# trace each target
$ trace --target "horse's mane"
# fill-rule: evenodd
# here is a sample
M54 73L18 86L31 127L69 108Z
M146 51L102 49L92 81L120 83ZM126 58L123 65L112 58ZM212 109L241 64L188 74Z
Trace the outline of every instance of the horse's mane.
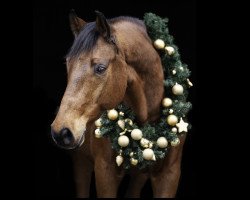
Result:
M73 44L70 50L66 56L66 58L68 57L70 58L78 56L83 52L87 52L91 51L96 44L97 40L99 36L99 33L96 28L96 23L94 22L89 22L91 23L87 23L82 29L79 34L75 39ZM108 20L109 24L111 25L118 22L125 21L133 23L145 29L145 25L144 25L143 21L133 17L124 16L120 16L120 17L113 18Z

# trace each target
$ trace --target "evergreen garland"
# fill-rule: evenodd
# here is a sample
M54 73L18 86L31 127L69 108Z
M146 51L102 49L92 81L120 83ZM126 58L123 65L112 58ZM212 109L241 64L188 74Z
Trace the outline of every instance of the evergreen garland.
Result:
M188 78L191 73L187 67L187 65L181 62L177 46L173 42L173 36L169 35L169 30L167 24L169 19L163 19L152 13L146 13L144 16L144 22L146 26L148 34L152 40L161 58L164 74L165 97L172 99L172 105L167 104L163 106L160 120L156 123L151 124L147 124L140 128L136 123L132 123L136 116L131 109L126 107L121 103L117 108L103 113L100 119L96 121L96 126L98 127L95 132L96 137L106 137L110 138L112 147L117 153L117 162L118 166L122 165L126 169L135 166L141 169L153 165L158 159L162 159L167 155L168 149L172 146L176 146L180 143L178 136L180 134L187 133L182 129L176 128L176 122L170 125L167 119L170 114L175 115L180 123L181 120L187 121L186 117L192 105L191 103L186 101L188 93L187 89L193 85ZM138 140L134 140L131 136L131 132L135 129L140 129L142 132L142 138ZM167 146L161 149L157 143L158 137L164 137L167 141ZM118 140L121 135L127 137L123 142L124 147L122 147L118 144ZM143 153L144 149L150 149L148 158L144 158ZM186 127L190 130L191 126L184 122ZM178 85L175 92L173 88L174 88L176 84ZM149 158L152 152L153 149L153 155L150 160ZM182 86L183 92L180 92L181 88ZM129 143L125 140L129 139Z

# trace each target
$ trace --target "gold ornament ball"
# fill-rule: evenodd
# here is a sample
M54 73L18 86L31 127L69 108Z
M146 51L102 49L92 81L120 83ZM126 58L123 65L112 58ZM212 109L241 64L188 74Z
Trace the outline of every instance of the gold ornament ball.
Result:
M173 127L172 130L173 133L177 133L177 128L175 127Z
M174 147L179 145L180 143L180 142L179 138L177 138L172 141L171 142L171 146L173 146Z
M183 90L184 90L182 85L175 83L177 84L173 86L172 90L173 94L178 95L182 95L183 94Z
M167 123L172 126L175 126L177 124L178 120L178 118L174 115L172 114L168 116L167 119Z
M119 167L121 165L123 161L123 157L120 155L119 154L116 158L116 162Z
M102 136L99 128L98 127L95 131L95 137L97 138L101 138Z
M136 165L138 164L138 160L133 158L130 159L131 164L135 166Z
M149 142L150 141L144 138L143 137L140 141L141 146L145 148L146 147L148 147Z
M172 100L169 98L164 98L162 101L162 105L167 108L168 106L169 108L172 104Z
M111 120L116 120L118 117L118 112L114 109L110 110L108 112L108 118Z
M140 140L142 137L142 131L139 129L133 129L131 133L131 135L132 139L136 140Z
M164 137L159 137L157 140L157 145L161 148L166 148L168 144L168 142L166 138Z
M134 154L134 152L131 152L130 155L131 158Z
M165 42L161 39L157 39L156 41L155 39L154 46L156 49L164 49L165 45Z
M101 118L97 119L95 122L95 126L97 127L101 127L102 123L101 125Z
M172 114L173 113L173 109L169 109L169 114Z
M153 150L149 148L148 148L144 150L143 151L143 158L146 160L153 160L154 154Z
M175 53L175 49L174 48L170 46L166 46L165 49L166 53L171 56L172 55Z
M129 143L129 138L127 136L123 135L119 137L118 140L118 144L122 147L126 147Z
M118 120L117 125L118 123L119 128L120 127L123 131L125 127L125 123L124 120Z
M119 114L119 115L124 116L124 113L120 111Z

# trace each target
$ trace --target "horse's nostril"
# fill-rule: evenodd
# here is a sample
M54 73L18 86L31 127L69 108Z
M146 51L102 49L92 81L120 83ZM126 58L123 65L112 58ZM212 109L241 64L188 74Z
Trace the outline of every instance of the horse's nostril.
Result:
M74 138L72 133L68 128L64 128L58 133L56 133L52 128L51 130L51 134L54 140L57 144L61 146L65 146L65 147L73 143L74 142Z
M73 134L71 132L68 128L65 128L61 130L60 134L63 141L65 145L70 145L68 144L72 143L74 138L73 139Z

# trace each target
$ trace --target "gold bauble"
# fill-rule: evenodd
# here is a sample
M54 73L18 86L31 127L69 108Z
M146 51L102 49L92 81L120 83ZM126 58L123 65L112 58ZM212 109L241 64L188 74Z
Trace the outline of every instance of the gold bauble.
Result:
M116 120L118 117L118 112L114 109L110 110L108 112L108 118L111 120Z
M154 158L154 153L152 149L148 148L144 150L143 151L143 158L146 160L154 160L155 156Z
M95 122L95 126L99 128L99 126L100 128L102 124L101 123L101 118L97 119Z
M119 156L116 156L116 162L119 167L123 162L123 157L121 155L117 155Z
M98 128L96 129L95 130L95 137L97 138L101 138L102 136L99 128Z
M149 143L149 140L148 140L144 138L143 137L140 141L141 146L145 148L147 148Z
M124 116L124 113L120 111L119 114L119 115Z
M133 158L130 159L131 164L135 166L136 165L138 164L138 160Z
M166 46L165 48L165 52L169 55L171 56L172 55L175 53L175 49L174 48L170 46Z
M169 98L164 98L162 101L162 103L163 107L167 107L166 108L171 106L172 104L172 100Z
M177 83L172 87L172 90L173 94L178 95L182 95L184 90L182 85L181 85Z
M165 45L165 42L161 39L157 39L156 41L155 39L154 46L156 49L164 49Z
M173 146L174 147L179 145L180 143L180 142L179 138L175 138L172 142L171 140L171 146Z
M167 123L172 126L175 126L177 124L178 120L178 118L174 115L172 114L168 116L167 119Z
M125 124L124 120L118 120L117 123L119 127L123 130L124 130L125 126Z
M159 137L157 140L157 146L159 146L161 148L166 148L168 144L168 142L166 138L164 137Z
M177 133L177 129L178 128L174 127L171 129L173 133Z
M118 140L118 144L122 147L126 147L129 143L129 138L127 136L123 135L119 137Z
M173 113L173 109L169 109L169 114L172 114Z
M133 129L131 133L131 135L132 139L136 140L140 140L142 137L142 131L139 129Z
M134 153L135 152L130 152L130 157L133 157Z

